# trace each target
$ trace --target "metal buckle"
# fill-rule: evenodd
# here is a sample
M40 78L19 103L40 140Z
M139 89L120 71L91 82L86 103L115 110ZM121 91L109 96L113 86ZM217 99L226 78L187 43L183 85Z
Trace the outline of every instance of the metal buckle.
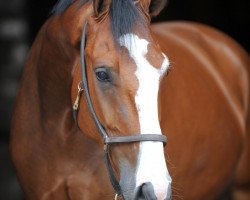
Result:
M76 99L73 106L73 109L77 111L79 106L80 97L81 93L83 90L82 86L83 82L81 80L78 85L78 91Z
M104 152L107 152L108 148L108 144L105 143L104 146Z

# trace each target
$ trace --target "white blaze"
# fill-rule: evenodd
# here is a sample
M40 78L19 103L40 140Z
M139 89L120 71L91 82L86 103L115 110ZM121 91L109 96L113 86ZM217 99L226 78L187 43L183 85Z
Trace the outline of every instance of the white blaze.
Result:
M144 39L140 39L137 35L131 34L127 34L120 38L120 44L128 49L130 57L133 59L136 64L137 68L135 74L139 82L139 87L136 94L135 98L135 102L137 107L140 125L140 130L141 134L162 134L161 129L159 124L158 113L158 94L160 78L167 69L169 65L169 61L165 55L163 54L164 57L162 65L160 69L155 68L147 61L146 56L148 50L148 46L149 42ZM160 142L142 142L140 145L140 149L137 168L136 181L136 187L140 186L146 182L150 182L153 184L156 196L160 200L166 199L168 188L170 187L171 179L169 173L167 169L164 155L163 144Z

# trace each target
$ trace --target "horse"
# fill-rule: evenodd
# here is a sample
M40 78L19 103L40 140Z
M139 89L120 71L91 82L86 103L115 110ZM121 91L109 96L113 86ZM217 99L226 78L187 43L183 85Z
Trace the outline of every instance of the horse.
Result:
M83 200L112 199L116 191L115 199L121 198L125 200L202 199L221 199L225 194L234 199L250 199L250 193L250 114L248 106L249 102L249 57L242 47L225 34L205 25L189 22L174 22L150 24L151 18L158 15L166 4L165 0L60 0L53 9L53 13L40 30L32 46L21 80L12 120L10 149L17 176L26 199L59 200Z

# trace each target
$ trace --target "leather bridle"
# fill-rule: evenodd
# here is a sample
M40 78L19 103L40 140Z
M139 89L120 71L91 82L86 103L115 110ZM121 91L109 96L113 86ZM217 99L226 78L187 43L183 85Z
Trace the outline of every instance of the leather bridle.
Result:
M115 176L109 156L109 146L111 145L125 143L130 143L150 141L161 142L165 145L166 145L166 140L167 140L165 135L153 134L145 134L129 136L110 137L106 132L98 119L93 107L89 92L86 72L85 55L86 31L87 24L86 21L83 27L81 43L81 61L82 81L79 83L78 88L78 95L76 99L75 103L73 107L74 117L76 123L77 125L77 120L78 106L80 98L80 95L81 91L84 91L85 97L91 114L100 135L103 140L104 146L104 158L105 162L109 175L110 180L113 187L116 193L116 199L118 195L119 196L120 196L124 199L122 191L119 183Z

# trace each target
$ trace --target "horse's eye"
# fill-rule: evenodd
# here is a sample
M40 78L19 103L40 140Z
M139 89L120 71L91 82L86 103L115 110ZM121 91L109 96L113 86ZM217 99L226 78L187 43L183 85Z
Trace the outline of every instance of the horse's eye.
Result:
M97 68L95 71L96 76L99 81L104 82L109 82L111 81L109 73L106 68Z

